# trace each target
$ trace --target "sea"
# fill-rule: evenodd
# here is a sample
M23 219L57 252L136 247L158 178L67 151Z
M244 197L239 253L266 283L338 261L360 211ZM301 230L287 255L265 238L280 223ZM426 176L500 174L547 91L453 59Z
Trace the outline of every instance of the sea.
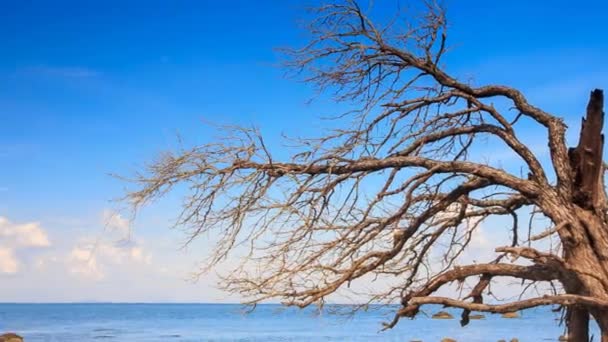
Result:
M440 320L429 318L431 314L442 309L438 307L427 307L426 313L413 320L403 319L392 330L382 331L381 323L389 320L396 307L371 307L354 315L344 314L350 307L330 304L321 310L310 308L305 309L285 308L279 305L259 305L251 312L247 312L248 308L237 304L152 304L73 303L67 304L0 304L0 332L15 332L23 336L26 342L141 341L162 342L211 341L221 342L236 341L409 341L439 342L442 338L449 337L461 342L495 342L501 339L508 341L517 337L520 342L533 341L557 341L564 328L559 325L559 316L548 308L527 309L517 319L506 319L496 315L486 315L485 319L472 321L467 327L461 327L459 323L460 312L456 310L446 310L454 315L454 319ZM592 332L595 341L599 341L597 325L592 321Z

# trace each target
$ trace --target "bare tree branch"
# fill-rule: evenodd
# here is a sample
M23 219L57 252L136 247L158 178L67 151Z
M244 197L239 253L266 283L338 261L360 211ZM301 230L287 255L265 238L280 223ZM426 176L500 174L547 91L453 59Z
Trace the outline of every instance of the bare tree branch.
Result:
M280 158L256 128L224 127L222 138L206 145L166 154L130 180L137 186L126 197L135 210L181 186L187 191L177 225L186 228L189 242L210 232L218 241L200 271L201 275L235 253L242 263L223 279L223 289L243 296L252 304L272 299L300 307L324 302L331 296L349 291L362 298L355 288L357 284L382 283L366 294L368 302L401 303L402 307L388 327L394 326L401 317L414 317L422 304L440 304L464 309L461 324L467 324L470 311L504 312L551 304L579 307L578 314L595 315L608 342L608 314L604 314L608 297L608 215L602 175L603 124L603 92L593 91L578 147L569 152L564 140L566 127L561 119L531 104L518 89L502 85L474 85L451 76L441 59L448 50L447 23L442 6L429 0L422 15L405 13L385 24L364 11L355 0L339 0L316 9L310 27L311 41L301 49L286 50L288 68L324 94L332 94L336 101L345 101L355 109L334 115L339 127L314 138L293 139L281 152L292 157ZM522 280L521 293L548 282L552 295L495 305L483 304L496 277L510 277ZM530 130L546 135L551 161L545 163L517 136L523 116ZM496 254L474 263L468 256L472 241L483 230L491 234ZM447 283L477 282L463 299L432 296ZM488 162L483 153L489 145L517 157L507 170ZM512 113L493 106L494 101L508 102L516 111ZM526 246L522 246L521 222L529 222ZM501 228L510 234L509 241L493 241ZM546 229L539 233L535 223L541 218ZM533 265L515 264L516 259Z

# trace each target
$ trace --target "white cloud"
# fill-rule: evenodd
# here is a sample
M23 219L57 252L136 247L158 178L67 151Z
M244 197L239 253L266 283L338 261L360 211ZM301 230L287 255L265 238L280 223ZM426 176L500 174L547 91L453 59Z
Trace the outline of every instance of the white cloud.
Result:
M22 263L17 257L17 252L31 248L49 247L51 245L47 233L38 222L33 222L18 224L11 222L8 218L0 216L0 274L13 274L18 272Z
M105 275L100 268L96 257L92 251L84 248L79 247L75 247L69 254L67 260L69 268L69 272L72 274L95 280L99 280L103 279Z
M105 232L98 239L82 238L74 242L71 249L59 259L69 274L85 279L97 281L107 278L114 274L139 268L143 265L150 265L152 259L151 254L137 241L131 237L130 221L114 210L104 209L101 214L101 223L105 228ZM41 262L41 267L45 267L49 263Z
M6 244L18 247L49 247L51 244L46 233L42 228L39 222L35 222L20 224L14 224L4 217L0 217L0 239Z
M132 267L138 267L142 265L149 265L152 259L151 254L146 251L142 246L134 245L122 246L101 241L94 243L90 243L83 241L73 248L70 252L66 260L68 269L71 274L94 280L100 280L105 278L109 270L126 270Z
M114 211L107 209L105 209L102 214L102 224L111 231L119 233L121 236L121 238L128 238L130 235L130 224L129 220L125 219L122 215Z
M482 218L478 217L466 218L464 227L466 230L466 234L470 234L470 241L468 247L469 249L480 250L486 250L490 248L490 253L493 253L493 248L495 247L485 233L484 224L486 222L481 222Z
M14 254L13 250L5 247L0 247L0 273L7 274L15 274L18 270L18 262Z
M471 248L482 249L486 249L491 246L490 242L484 231L483 225L472 231L471 240L469 245Z
M478 217L469 217L471 218L466 218L462 221L461 228L463 230L462 237L471 234L470 241L468 247L475 249L485 249L493 247L489 239L484 232L482 218ZM458 217L460 210L460 204L452 204L443 211L435 215L435 219L439 221Z
M131 259L137 262L143 263L146 264L150 264L151 262L151 255L147 253L140 247L133 247L130 253Z

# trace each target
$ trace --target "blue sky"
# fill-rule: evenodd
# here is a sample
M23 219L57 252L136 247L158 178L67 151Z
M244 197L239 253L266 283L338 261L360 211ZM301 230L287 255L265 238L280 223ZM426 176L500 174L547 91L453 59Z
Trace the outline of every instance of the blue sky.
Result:
M284 77L276 47L304 45L306 36L296 23L306 16L302 8L314 1L150 1L142 2L20 1L3 3L0 13L0 201L0 236L0 301L71 301L94 300L135 301L234 301L213 288L213 275L194 284L185 280L209 247L202 241L185 250L179 248L184 236L169 227L179 202L171 197L146 212L132 225L131 242L126 245L116 245L128 222L113 212L117 204L111 200L121 196L124 184L108 174L128 175L161 152L176 145L178 133L187 146L211 140L215 132L204 121L259 126L272 146L279 147L280 133L296 135L316 134L324 125L317 117L334 112L336 107L326 101L306 103L313 93L308 86ZM606 4L598 0L579 4L568 1L543 2L518 0L506 2L466 1L447 1L451 51L446 60L447 70L463 78L473 77L476 83L504 83L521 88L535 104L565 118L574 131L568 136L575 137L590 89L608 85L608 40L604 35ZM374 1L382 11L390 12L396 1ZM527 132L530 144L544 144L534 132ZM100 246L93 257L85 255L91 246Z

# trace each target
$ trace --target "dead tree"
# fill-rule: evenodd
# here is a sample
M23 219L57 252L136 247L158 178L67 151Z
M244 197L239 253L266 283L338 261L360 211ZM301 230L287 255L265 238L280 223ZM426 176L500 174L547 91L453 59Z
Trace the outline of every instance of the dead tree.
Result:
M227 128L225 138L206 145L166 154L133 179L138 187L129 193L129 201L137 208L182 184L189 189L178 224L186 227L191 240L209 232L219 240L203 271L223 261L232 251L248 251L241 264L223 282L225 289L250 298L249 304L278 298L288 305L303 307L325 301L330 295L356 289L356 284L368 284L367 303L402 303L388 329L402 318L414 318L426 303L463 309L461 324L467 324L470 311L500 313L547 305L568 308L567 325L575 341L587 341L589 315L595 316L602 332L602 342L608 342L608 228L602 161L603 91L593 90L577 147L568 150L565 140L566 127L563 120L531 104L519 90L504 85L474 85L451 76L441 62L446 50L446 19L441 7L428 2L423 16L402 15L381 26L353 1L345 0L319 8L309 28L313 39L302 49L289 51L287 65L325 93L358 108L338 116L344 126L316 138L298 140L283 150L292 154L291 160L279 160L256 129ZM508 228L512 238L486 260L466 264L465 256L475 232L483 225L490 234ZM534 288L541 293L499 303L490 299L490 286L503 277L517 279L523 291ZM522 174L485 161L480 151L488 142L515 155ZM549 159L545 162L519 138L523 126L546 136ZM437 296L437 291L452 284L460 284L461 291L450 297ZM503 227L488 219L502 217Z

